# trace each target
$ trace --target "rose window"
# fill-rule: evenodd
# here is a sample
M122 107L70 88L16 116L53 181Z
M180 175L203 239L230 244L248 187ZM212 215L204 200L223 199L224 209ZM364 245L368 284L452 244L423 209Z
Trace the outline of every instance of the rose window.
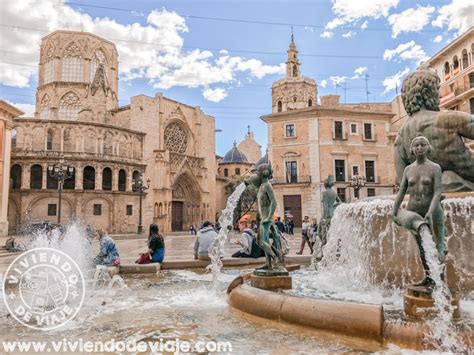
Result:
M170 152L177 153L185 153L187 146L187 136L185 132L180 125L176 123L172 123L166 127L164 134L164 138L165 146Z

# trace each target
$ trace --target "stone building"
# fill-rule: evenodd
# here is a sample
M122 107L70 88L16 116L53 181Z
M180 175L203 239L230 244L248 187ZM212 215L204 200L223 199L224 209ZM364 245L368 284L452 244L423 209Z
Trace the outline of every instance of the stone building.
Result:
M393 114L389 103L373 104L340 104L338 95L321 96L321 104L317 105L317 88L314 80L300 76L300 65L293 37L288 52L286 77L276 82L272 87L272 114L260 117L268 126L268 154L274 170L273 186L277 200L277 213L282 216L288 212L292 213L296 225L300 227L302 215L321 218L321 195L324 180L329 174L335 177L336 183L334 187L341 199L348 202L354 199L354 190L350 186L351 178L356 175L363 176L367 179L366 186L359 191L359 197L392 194L394 181L393 160L388 135Z
M262 156L261 149L261 145L258 144L254 137L254 133L250 130L250 126L248 126L248 131L243 141L240 142L237 147L246 157L249 163L255 164Z
M56 221L58 212L58 181L48 175L47 167L62 158L75 168L73 176L64 183L61 213L65 222L73 218L81 218L96 228L104 228L113 233L132 233L137 231L139 208L139 195L133 182L143 175L143 180L150 179L149 189L144 193L143 214L143 226L156 221L163 232L186 228L191 222L213 214L215 180L206 178L205 171L215 171L214 150L214 119L203 114L201 110L166 98L159 94L154 97L138 96L132 98L130 105L118 107L118 55L114 44L90 33L66 31L56 31L42 39L40 56L35 118L15 118L12 134L12 150L11 185L8 216L10 232L14 232L27 222L38 221Z
M11 144L13 119L23 114L23 112L17 109L3 100L0 100L0 236L6 236L8 233L8 221L7 217L8 209L9 192L10 172L10 166Z

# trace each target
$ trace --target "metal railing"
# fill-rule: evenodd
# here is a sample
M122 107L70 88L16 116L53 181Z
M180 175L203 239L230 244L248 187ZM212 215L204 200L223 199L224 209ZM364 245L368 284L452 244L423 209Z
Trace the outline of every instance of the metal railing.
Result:
M290 180L289 178L285 177L274 177L271 181L272 185L287 184L289 185L294 184L310 184L312 180L310 175L306 175L302 176L298 175L296 178L296 181L289 182Z

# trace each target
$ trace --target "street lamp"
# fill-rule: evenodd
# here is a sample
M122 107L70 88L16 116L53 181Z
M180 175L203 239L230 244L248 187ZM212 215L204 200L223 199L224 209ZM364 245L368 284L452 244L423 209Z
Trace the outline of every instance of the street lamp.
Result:
M50 176L58 180L59 199L58 204L58 224L62 223L61 222L61 198L63 185L64 181L72 177L74 173L74 167L65 163L63 159L60 159L59 163L48 165L48 171Z
M359 199L359 193L360 189L364 187L366 183L366 178L365 176L361 176L357 174L356 174L351 177L350 186L354 188L354 197L357 199Z
M142 234L143 230L142 221L142 200L143 192L149 189L150 183L150 179L147 179L147 184L145 185L142 174L141 174L135 179L134 184L134 191L139 192L139 219L138 230L138 234Z

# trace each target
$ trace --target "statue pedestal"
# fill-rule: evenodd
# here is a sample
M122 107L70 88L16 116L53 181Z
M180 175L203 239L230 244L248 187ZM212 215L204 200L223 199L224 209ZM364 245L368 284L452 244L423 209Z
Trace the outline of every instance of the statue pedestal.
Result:
M421 320L431 318L435 315L436 311L434 307L434 301L432 297L432 291L429 287L409 285L406 289L404 295L404 311L405 315L408 319ZM451 304L453 307L453 319L457 319L460 318L460 295L455 293L452 295Z
M250 282L252 287L268 290L287 289L292 289L292 279L287 272L285 275L272 275L270 274L266 275L262 275L262 273L257 274L253 273L250 277Z

